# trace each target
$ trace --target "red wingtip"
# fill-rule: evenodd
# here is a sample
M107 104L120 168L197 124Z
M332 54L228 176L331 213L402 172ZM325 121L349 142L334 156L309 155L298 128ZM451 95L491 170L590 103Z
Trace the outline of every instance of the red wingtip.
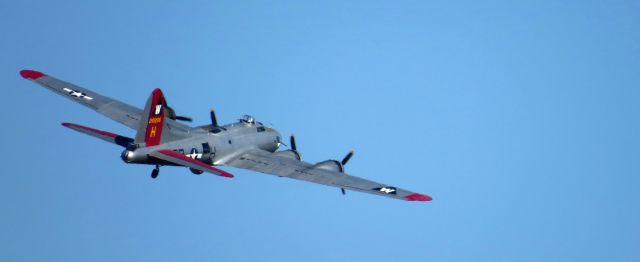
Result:
M432 199L430 196L417 193L415 193L410 195L409 195L404 198L408 201L431 201Z
M23 70L19 72L21 76L26 79L37 79L41 77L46 76L45 74L38 71L30 70Z

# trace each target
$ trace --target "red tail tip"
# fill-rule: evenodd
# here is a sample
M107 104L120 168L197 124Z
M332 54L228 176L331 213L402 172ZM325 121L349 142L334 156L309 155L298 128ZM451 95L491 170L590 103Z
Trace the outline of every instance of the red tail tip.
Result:
M430 196L417 193L415 193L410 195L409 195L404 198L408 201L431 201L432 199Z
M158 94L163 95L163 93L161 89L160 88L156 88L152 91L152 94L160 93Z
M26 79L37 79L41 77L46 76L45 74L38 71L30 70L23 70L19 72L21 76Z

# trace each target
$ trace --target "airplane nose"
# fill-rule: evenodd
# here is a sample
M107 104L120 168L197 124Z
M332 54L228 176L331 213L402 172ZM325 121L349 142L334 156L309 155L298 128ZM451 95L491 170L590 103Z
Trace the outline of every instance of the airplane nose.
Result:
M279 147L282 143L282 138L279 132L278 132L274 129L269 129L269 130L274 136L274 141L276 144L276 148L280 148Z

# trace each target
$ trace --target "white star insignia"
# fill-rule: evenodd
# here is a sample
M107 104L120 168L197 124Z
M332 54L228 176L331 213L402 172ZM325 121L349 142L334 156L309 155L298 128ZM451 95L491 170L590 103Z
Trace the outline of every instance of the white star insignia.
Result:
M79 98L83 98L87 100L91 100L94 98L85 95L83 92L76 91L68 88L63 88L63 91L67 92L70 95Z

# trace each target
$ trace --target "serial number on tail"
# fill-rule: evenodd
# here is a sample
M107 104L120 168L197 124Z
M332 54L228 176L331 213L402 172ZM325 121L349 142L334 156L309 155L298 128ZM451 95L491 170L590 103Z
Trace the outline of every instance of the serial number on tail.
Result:
M161 122L163 120L159 117L152 117L154 118L150 118L148 124L156 124Z

